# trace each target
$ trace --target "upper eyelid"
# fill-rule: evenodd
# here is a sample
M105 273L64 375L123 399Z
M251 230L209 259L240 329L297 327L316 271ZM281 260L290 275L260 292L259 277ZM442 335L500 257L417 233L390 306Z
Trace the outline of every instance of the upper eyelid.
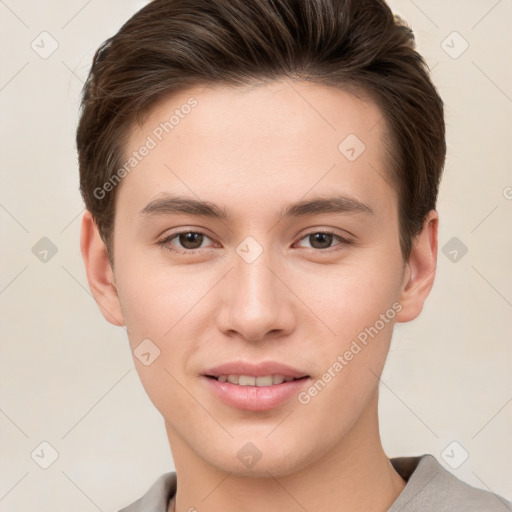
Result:
M201 234L213 240L213 237L211 236L205 231L198 229L180 229L182 230L178 231L164 235L164 236L160 237L160 241L164 241L168 240L173 239L179 235L182 234L190 233Z

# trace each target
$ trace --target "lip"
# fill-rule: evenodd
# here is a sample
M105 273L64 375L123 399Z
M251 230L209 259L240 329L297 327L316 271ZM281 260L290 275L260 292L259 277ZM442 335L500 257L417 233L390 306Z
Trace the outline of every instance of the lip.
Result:
M226 404L232 407L249 411L266 411L279 406L298 394L310 382L311 378L307 372L301 370L276 361L266 361L257 363L241 360L220 364L207 370L203 373L203 379L211 392ZM247 375L256 377L270 375L278 375L300 379L269 386L242 386L228 382L220 382L214 378L220 375Z
M203 375L217 377L221 375L247 375L255 377L269 375L282 375L286 377L300 378L308 376L309 377L308 373L276 361L267 361L256 363L240 360L226 363L213 367L205 371Z
M207 376L202 377L211 392L226 404L232 407L249 411L266 411L272 409L281 405L295 396L297 396L304 386L309 385L310 377L301 378L300 380L295 380L274 385L261 387L255 386L242 386L228 382L221 382L215 379Z

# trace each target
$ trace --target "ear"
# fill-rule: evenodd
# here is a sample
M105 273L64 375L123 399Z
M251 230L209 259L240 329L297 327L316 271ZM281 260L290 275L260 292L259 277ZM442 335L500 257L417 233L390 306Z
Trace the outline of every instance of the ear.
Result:
M421 232L415 237L409 260L405 266L400 298L400 302L402 309L396 316L396 322L407 322L413 320L421 313L425 301L430 292L434 282L435 274L437 263L438 241L438 224L439 218L436 210L431 210L427 216Z
M124 325L120 302L115 284L115 278L110 263L107 251L105 244L100 235L97 225L90 212L86 210L82 219L80 243L81 251L85 266L88 281L90 289L99 308L106 320L116 326L120 326Z

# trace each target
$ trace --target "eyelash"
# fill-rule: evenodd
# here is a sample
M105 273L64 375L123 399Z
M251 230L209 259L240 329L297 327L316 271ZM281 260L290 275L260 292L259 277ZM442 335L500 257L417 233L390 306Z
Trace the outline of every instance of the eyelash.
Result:
M306 234L299 239L300 241L309 236L316 234L322 234L333 235L334 238L338 239L340 248L334 248L338 246L331 247L324 249L306 248L308 252L323 253L334 253L343 250L344 246L353 244L353 240L344 237L333 232L321 230L313 231ZM211 239L205 232L196 230L186 230L171 234L162 239L157 242L161 247L177 254L191 254L198 253L201 249L188 249L178 250L171 247L170 242L182 234L189 234L187 233L199 234Z

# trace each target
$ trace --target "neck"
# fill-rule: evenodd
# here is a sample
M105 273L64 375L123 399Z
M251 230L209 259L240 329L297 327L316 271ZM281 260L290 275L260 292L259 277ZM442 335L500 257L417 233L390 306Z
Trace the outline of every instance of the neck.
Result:
M167 512L183 512L197 510L208 512L218 511L231 512L242 510L249 512L265 511L274 512L285 510L292 512L311 510L322 512L337 510L349 512L361 512L365 511L386 512L407 484L394 469L384 451L380 441L377 412L377 394L349 432L327 452L319 455L315 461L277 477L267 471L266 476L256 477L237 474L235 470L227 473L210 464L195 453L171 427L166 424L178 480L177 493Z

